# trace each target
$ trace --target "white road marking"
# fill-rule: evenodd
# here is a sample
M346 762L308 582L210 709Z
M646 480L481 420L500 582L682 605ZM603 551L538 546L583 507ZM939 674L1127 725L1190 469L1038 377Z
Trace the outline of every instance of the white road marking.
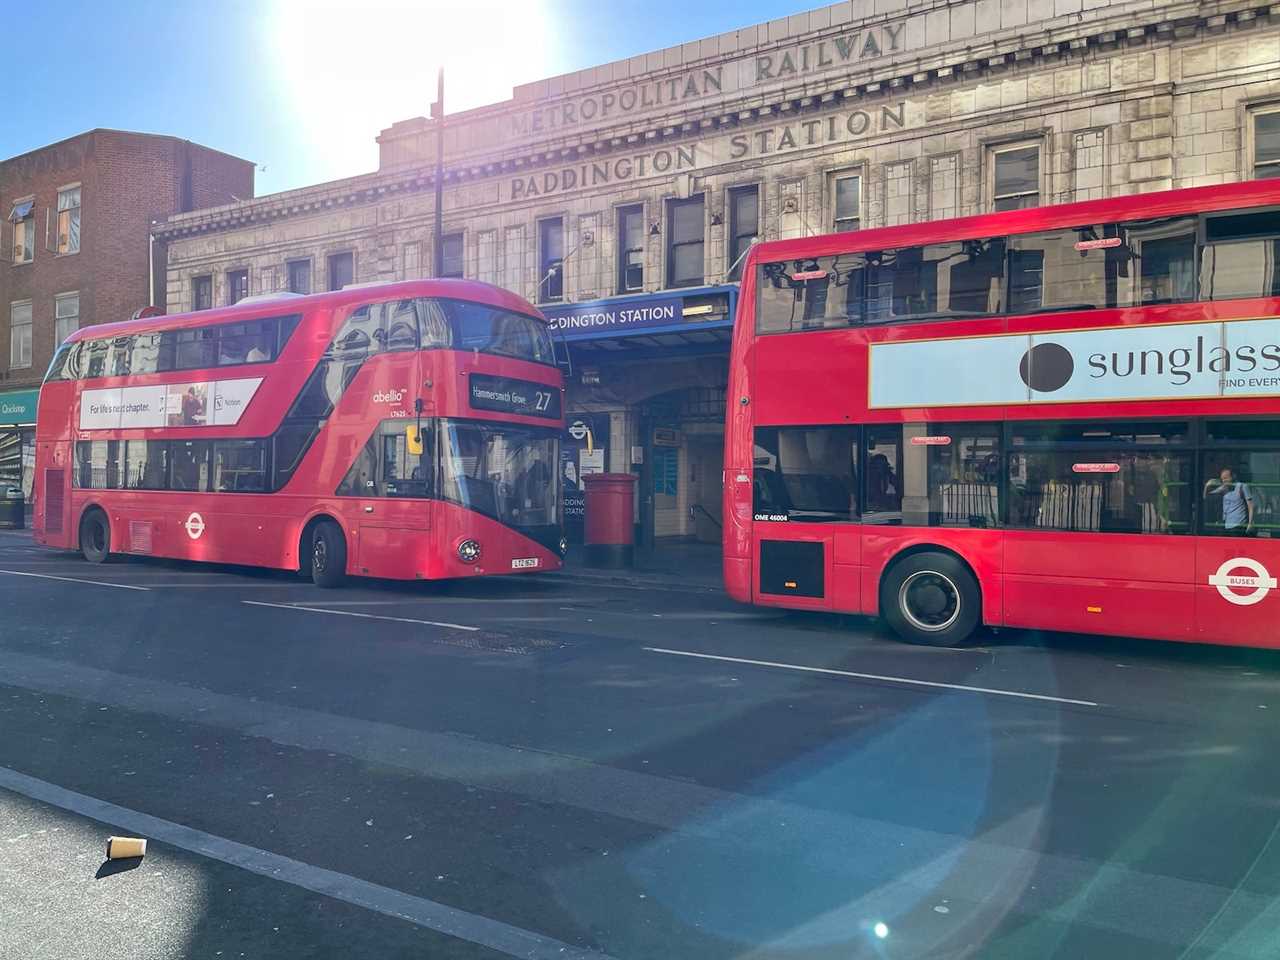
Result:
M948 689L967 692L1090 707L1100 706L1097 702L1016 691L898 677L743 658L731 657L663 648L643 647L646 651L662 654L749 665L778 668L796 671L933 688Z
M784 610L773 613L763 613L703 611L667 613L657 614L653 613L624 611L593 607L574 610L570 608L572 612L589 613L595 615L647 621L657 618L672 620L704 620L708 621L729 620L741 620L770 621L782 619L788 615Z
M497 604L531 604L564 602L562 598L500 598L478 597L473 598L463 597L442 598L430 597L407 597L399 600L337 601L325 601L326 607L335 606L391 606L409 604L481 604L485 606ZM309 587L309 584L301 584Z
M368 614L351 611L343 611L289 604L242 600L243 604L284 609L385 621L426 625L472 632L479 632L481 628L474 626L463 625L454 623Z
M0 766L0 787L43 803L176 847L182 850L232 865L268 879L283 882L504 953L510 956L540 960L609 960L604 954L568 945L555 939L496 920L264 850L70 790Z
M301 583L294 584L284 583L259 583L231 582L209 583L176 582L174 583L149 583L148 587L157 588L188 589L217 588L222 589L272 589L283 590L301 588L311 590L315 589L309 584Z
M0 570L0 574L5 574L14 576L27 577L95 585L142 591L148 591L151 587L119 583L53 575L10 570Z

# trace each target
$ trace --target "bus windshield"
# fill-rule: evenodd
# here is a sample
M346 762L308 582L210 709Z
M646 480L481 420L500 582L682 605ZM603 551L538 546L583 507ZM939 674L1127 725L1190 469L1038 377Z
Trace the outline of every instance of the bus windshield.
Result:
M545 322L533 317L476 303L445 300L429 301L424 322L424 334L434 326L431 307L436 307L447 316L451 344L455 349L472 350L546 364L555 364L552 342ZM424 335L424 343L429 339Z
M561 500L558 469L559 439L556 431L500 424L445 420L441 424L441 494L446 499L486 515L515 528L536 541L554 547L561 534Z

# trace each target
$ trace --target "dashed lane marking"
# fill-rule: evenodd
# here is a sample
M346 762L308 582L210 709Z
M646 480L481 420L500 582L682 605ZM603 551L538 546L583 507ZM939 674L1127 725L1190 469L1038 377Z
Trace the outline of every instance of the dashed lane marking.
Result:
M480 632L480 627L437 621L369 614L352 611L344 611L291 604L265 602L261 601L242 600L242 604L264 607L332 615L393 622L417 624L471 632Z
M662 648L644 647L646 651L660 654L789 670L793 671L923 687L947 689L973 693L1096 708L1098 703L1093 701L993 688L989 688L885 675L881 675L769 661L741 658Z
M0 570L0 574L15 576L94 585L141 591L150 591L150 587L137 585L70 577L11 570Z

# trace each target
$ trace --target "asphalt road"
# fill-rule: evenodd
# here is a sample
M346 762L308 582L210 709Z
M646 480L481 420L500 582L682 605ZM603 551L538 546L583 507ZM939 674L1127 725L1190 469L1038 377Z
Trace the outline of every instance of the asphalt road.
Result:
M551 575L448 584L359 583L326 593L281 573L141 560L90 567L73 555L37 550L23 534L0 532L0 957L508 957L722 958L933 957L1276 957L1280 938L1280 763L1280 657L1258 652L1009 632L959 652L903 647L869 621L741 608L710 589ZM149 837L145 860L104 865L101 847L110 833Z

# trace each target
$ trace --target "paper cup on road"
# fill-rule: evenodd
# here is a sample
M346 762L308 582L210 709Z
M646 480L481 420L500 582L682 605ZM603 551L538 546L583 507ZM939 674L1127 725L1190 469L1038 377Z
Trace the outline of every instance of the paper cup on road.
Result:
M112 836L108 839L106 849L107 859L113 860L144 857L146 853L147 839Z

